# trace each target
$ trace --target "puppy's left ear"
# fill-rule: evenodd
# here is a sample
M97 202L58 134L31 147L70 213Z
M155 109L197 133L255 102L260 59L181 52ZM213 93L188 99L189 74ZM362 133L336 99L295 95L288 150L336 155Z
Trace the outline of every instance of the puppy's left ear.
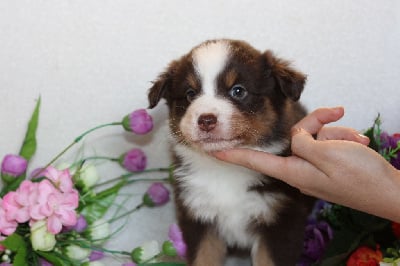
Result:
M267 63L268 74L273 76L278 84L279 87L283 94L294 101L296 101L299 99L304 87L306 80L306 76L302 73L298 71L291 67L289 62L285 60L275 57L271 51L267 51L262 54Z

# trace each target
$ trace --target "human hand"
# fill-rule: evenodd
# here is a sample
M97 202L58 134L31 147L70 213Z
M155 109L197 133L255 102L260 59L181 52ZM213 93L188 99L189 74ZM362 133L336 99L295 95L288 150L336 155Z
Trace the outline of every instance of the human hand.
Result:
M353 129L341 127L326 127L325 124L338 120L344 115L344 109L340 108L325 108L317 109L295 125L292 130L292 156L283 157L263 152L246 149L236 149L218 152L214 154L218 159L241 165L279 179L299 189L304 193L323 199L394 220L400 221L400 210L396 212L387 208L387 204L400 206L400 176L399 172L374 151L366 146L369 142L368 138L359 134ZM312 135L317 135L316 140Z

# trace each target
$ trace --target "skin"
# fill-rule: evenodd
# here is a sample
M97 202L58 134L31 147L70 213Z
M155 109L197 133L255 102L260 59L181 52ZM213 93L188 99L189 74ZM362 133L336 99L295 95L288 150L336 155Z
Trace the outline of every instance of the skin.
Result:
M326 124L339 120L344 114L344 110L341 106L334 108L321 108L316 110L297 123L292 129L292 149L293 155L288 157L282 157L263 152L246 149L235 149L216 152L212 155L221 160L244 166L281 180L299 189L304 193L319 198L356 209L394 221L400 222L400 171L396 169L375 151L367 147L369 139L351 128L339 127L327 127Z

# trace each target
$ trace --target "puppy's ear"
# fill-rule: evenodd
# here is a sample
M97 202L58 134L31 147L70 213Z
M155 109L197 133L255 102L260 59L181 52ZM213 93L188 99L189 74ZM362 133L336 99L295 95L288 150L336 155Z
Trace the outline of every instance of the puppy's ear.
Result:
M269 68L268 74L273 76L278 84L283 94L294 101L296 101L299 99L304 87L306 80L306 76L302 73L298 71L291 67L289 62L285 60L275 57L271 51L267 51L263 53L265 61L266 59L268 70Z
M162 98L166 98L168 97L168 93L172 84L173 75L176 62L172 62L167 69L167 70L160 75L159 76L156 81L153 82L153 86L149 89L148 98L149 104L149 108L154 108Z
M168 89L168 84L170 79L169 76L168 72L163 72L158 78L154 83L153 81L153 86L149 89L148 98L149 104L149 108L154 108L163 97L165 97L166 92Z

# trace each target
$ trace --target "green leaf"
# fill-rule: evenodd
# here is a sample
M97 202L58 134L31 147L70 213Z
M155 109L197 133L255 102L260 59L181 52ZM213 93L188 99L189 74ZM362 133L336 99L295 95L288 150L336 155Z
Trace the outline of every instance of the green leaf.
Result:
M113 203L121 187L125 185L126 181L121 181L112 187L100 192L96 195L87 200L83 203L84 207L79 211L86 219L89 224L90 224L99 219L102 218Z
M63 266L80 265L78 264L77 264L72 261L59 253L54 252L50 252L36 251L37 254L45 259L51 263L56 266Z
M11 250L11 251L15 252L13 263L14 266L24 266L28 265L27 256L27 248L26 243L23 237L16 233L14 233L1 242L6 248Z
M35 153L37 144L36 139L36 132L38 124L39 112L39 111L41 100L40 96L37 102L36 106L29 122L25 137L20 151L19 154L27 160L29 161L33 155Z

